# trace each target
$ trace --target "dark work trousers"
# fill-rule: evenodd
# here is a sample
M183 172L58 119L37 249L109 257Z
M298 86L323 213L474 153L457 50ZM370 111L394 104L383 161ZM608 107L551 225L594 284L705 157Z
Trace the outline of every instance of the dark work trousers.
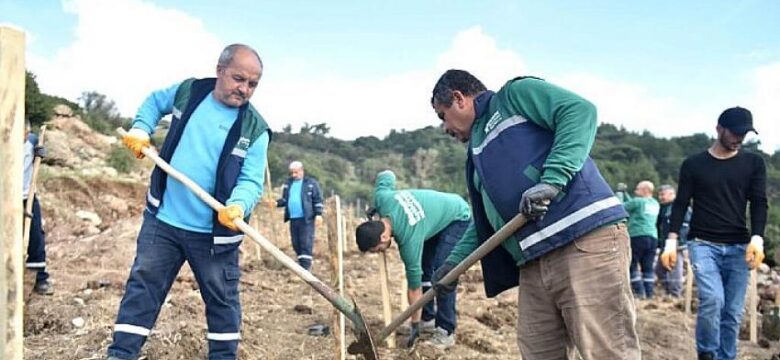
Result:
M114 329L113 342L108 349L108 355L124 359L136 359L156 320L162 305L183 263L188 262L198 284L201 296L205 304L207 325L208 357L212 360L233 360L237 358L238 343L240 339L241 311L238 288L240 275L238 255L238 243L227 247L213 245L213 234L192 232L168 225L145 211L143 224L138 236L136 254L126 286Z
M312 220L308 221L304 218L289 219L290 225L290 229L292 244L294 250L296 254L299 265L307 270L310 270L312 265L313 259L312 255L313 249L313 243L315 232L315 222Z
M45 233L42 224L42 218L40 206L37 197L33 197L32 217L27 252L26 269L33 271L37 271L36 277L36 281L44 281L48 279L49 275L46 268ZM26 209L26 199L23 203L24 209Z
M653 297L655 277L653 265L657 247L657 239L650 236L637 236L631 238L631 247L632 255L630 267L630 273L632 288L636 297L649 299Z
M425 241L422 256L422 291L424 292L431 288L431 279L436 269L443 265L455 245L461 238L468 226L469 221L454 221L438 233L431 238ZM454 332L457 326L456 301L457 290L443 296L435 296L435 302L430 302L425 305L423 309L422 316L422 321L429 321L435 318L435 325L445 330L450 334Z

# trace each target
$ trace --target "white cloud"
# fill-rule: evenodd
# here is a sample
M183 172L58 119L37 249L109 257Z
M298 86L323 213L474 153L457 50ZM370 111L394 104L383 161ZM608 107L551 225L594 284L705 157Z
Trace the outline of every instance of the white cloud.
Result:
M278 129L289 122L296 130L305 122L312 124L326 122L330 125L332 135L348 139L369 135L384 136L391 129L415 129L429 125L438 125L440 122L431 109L429 102L432 88L441 73L450 68L467 69L480 78L490 87L498 87L509 78L524 73L524 64L519 55L511 51L498 48L494 39L485 34L480 27L474 27L458 33L454 38L451 47L437 58L435 64L413 71L392 75L363 79L356 79L338 75L308 75L298 78L289 77L276 78L271 70L266 73L254 100L271 124Z
M632 131L640 131L648 130L656 136L667 136L697 133L697 132L714 133L715 121L712 117L689 104L683 104L677 99L655 95L644 86L632 83L612 80L589 73L579 73L575 74L566 74L550 80L579 94L593 102L597 106L600 122L618 125Z
M34 54L29 54L28 63L31 70L36 73L42 91L75 100L83 91L96 90L115 100L121 113L131 117L151 90L164 87L192 76L208 76L213 74L217 58L223 45L217 37L207 31L200 20L177 10L163 8L141 0L74 0L63 2L63 11L75 14L78 18L75 30L75 42L66 45L51 58L43 58ZM40 37L46 34L32 34Z
M755 127L759 132L759 136L765 151L774 151L780 149L780 115L780 61L757 68L753 73L753 79L754 91L746 106L753 114Z
M123 115L131 117L150 91L192 76L212 76L219 51L225 43L208 31L200 20L178 10L163 8L142 0L73 0L63 3L64 10L77 16L74 42L63 46L52 58L45 59L35 54L28 54L28 65L37 75L43 91L76 100L82 91L96 90L114 99ZM478 25L455 34L449 48L431 63L411 71L360 78L337 72L304 73L295 68L307 68L306 64L316 64L316 59L265 59L268 66L253 101L276 130L289 123L296 129L304 123L328 123L334 136L347 139L368 135L384 136L391 129L413 129L440 123L429 107L430 92L438 76L448 68L461 68L472 72L490 88L497 89L507 80L515 76L535 73L527 67L520 53L500 46ZM579 72L575 73L544 75L547 79L581 94L595 103L599 109L600 121L621 125L633 131L649 130L660 137L703 132L713 135L715 118L723 110L703 99L682 99L655 94L648 88L630 81L610 79L595 73ZM756 69L754 73L754 93L746 95L745 105L753 111L765 150L771 151L780 146L780 132L774 131L780 119L777 101L780 97L780 62ZM32 39L46 34L29 34Z

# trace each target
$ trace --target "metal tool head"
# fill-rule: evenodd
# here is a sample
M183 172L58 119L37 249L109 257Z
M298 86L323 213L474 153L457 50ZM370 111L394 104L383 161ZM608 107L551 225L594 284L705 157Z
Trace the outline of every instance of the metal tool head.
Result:
M378 360L378 355L376 351L376 348L371 335L366 323L363 318L357 305L353 299L354 314L354 318L352 318L353 328L354 333L357 340L348 346L347 352L353 355L363 355L364 360Z

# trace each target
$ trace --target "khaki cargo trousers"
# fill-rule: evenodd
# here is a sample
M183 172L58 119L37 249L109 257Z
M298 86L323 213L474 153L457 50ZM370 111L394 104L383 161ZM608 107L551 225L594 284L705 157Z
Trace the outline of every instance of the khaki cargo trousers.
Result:
M636 310L629 279L630 243L625 224L621 223L599 228L563 247L525 265L519 269L518 323L517 332L519 347L523 360L556 360L575 359L576 352L585 360L628 360L641 359L638 336L635 328L636 320Z

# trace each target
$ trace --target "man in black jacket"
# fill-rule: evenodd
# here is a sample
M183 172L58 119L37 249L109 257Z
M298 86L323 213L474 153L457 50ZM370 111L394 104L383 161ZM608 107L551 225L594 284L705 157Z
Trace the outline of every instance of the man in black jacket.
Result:
M323 205L320 186L314 178L304 176L304 167L300 161L293 161L289 166L290 176L286 181L282 189L282 198L277 200L277 207L285 207L284 221L290 221L290 229L292 244L297 256L298 263L304 268L310 271L313 259L312 257L313 241L315 234L315 221L321 224Z

